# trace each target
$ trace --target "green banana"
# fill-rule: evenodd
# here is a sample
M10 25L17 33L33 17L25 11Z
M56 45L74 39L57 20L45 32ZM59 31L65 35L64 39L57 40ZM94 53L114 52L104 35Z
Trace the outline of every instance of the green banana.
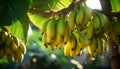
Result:
M98 15L100 19L101 24L100 22L101 26L102 30L103 29L109 24L109 20L108 20L107 16L99 12L98 11Z
M76 21L77 25L82 24L83 24L84 15L84 11L82 6L81 6L76 16Z
M92 21L95 29L97 32L101 27L100 20L98 16L95 14L94 13Z
M45 31L46 33L48 22L49 24L50 19L46 20L45 22L41 24L41 28L40 28L42 32L42 35Z
M92 11L89 7L85 7L83 8L84 12L83 24L86 25L87 25L90 20L91 20L92 15Z
M60 43L62 42L60 41L64 41L65 28L65 16L63 15L62 14L58 20L57 19L55 31L56 32L55 35L56 46L57 45Z
M71 31L73 31L75 28L76 22L75 18L76 20L76 8L77 10L76 6L72 12L71 10L71 12L68 19L68 23Z
M55 38L55 22L56 24L54 16L48 23L46 31L47 35L47 41L49 45Z

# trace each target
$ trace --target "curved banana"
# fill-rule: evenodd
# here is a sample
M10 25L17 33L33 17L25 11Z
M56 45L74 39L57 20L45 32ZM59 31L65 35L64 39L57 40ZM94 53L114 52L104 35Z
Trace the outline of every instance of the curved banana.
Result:
M102 39L99 37L97 37L97 41L98 49L97 47L96 53L100 54L101 55L103 51L103 46Z
M69 40L64 47L64 54L65 56L69 56L70 54L70 45Z
M84 12L83 24L86 25L87 25L90 20L91 20L92 15L92 11L89 7L85 7L83 8Z
M97 44L97 36L96 36L94 37L93 37L90 45L88 45L88 53L93 57L96 55L94 54L96 51L98 47ZM90 46L90 50L89 48Z
M97 32L101 27L100 20L98 16L95 14L94 13L92 21L95 29Z
M65 16L63 15L62 14L56 23L55 34L55 38L56 44L57 46L60 42L61 44L61 41L64 41L64 35L66 31L64 30L66 29L65 26Z
M47 35L47 41L49 45L55 38L55 22L56 24L54 16L48 23L46 31Z
M45 22L41 24L41 28L40 28L42 32L42 35L45 31L46 33L48 22L49 24L50 19L46 20Z
M45 33L47 32L43 33L42 37L42 41L45 47L47 48L48 46L47 42L48 44L47 39L47 33Z
M75 18L76 20L76 9L78 8L74 8L73 12L72 10L71 12L68 19L68 23L71 31L73 31L75 28L76 22Z
M100 22L101 26L102 30L103 29L109 24L109 20L108 20L107 16L99 12L98 11L98 15L100 19L101 24Z
M84 11L82 6L80 6L80 8L76 16L76 21L77 25L82 24L83 24L84 15Z
M85 39L85 44L88 45L90 44L95 31L94 32L94 27L92 22L90 22L87 28L87 31Z
M26 47L24 43L22 42L20 42L20 45L18 47L23 54L27 53L26 52Z
M64 43L65 45L70 38L71 32L69 27L68 22L65 22L65 27L66 27L64 35Z

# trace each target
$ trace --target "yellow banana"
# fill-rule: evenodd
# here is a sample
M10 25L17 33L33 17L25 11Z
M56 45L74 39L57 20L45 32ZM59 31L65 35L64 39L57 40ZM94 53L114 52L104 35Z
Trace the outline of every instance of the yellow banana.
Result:
M17 51L13 53L13 61L16 62L22 62L23 61L23 57L24 57L22 53L18 48Z
M69 46L71 46L71 50L74 51L75 51L76 46L77 42L77 40L76 40L74 35L71 35L70 37L70 41L69 41L71 45Z
M93 24L94 23L90 22L87 29L87 32L85 40L85 44L88 45L91 43L91 40L94 34L94 29Z
M68 22L65 22L65 27L66 27L64 35L64 43L65 45L70 38L71 32L69 27Z
M54 50L56 46L55 43L57 41L53 40L50 44L51 51L52 50Z
M18 47L14 41L12 39L11 43L10 47L11 45L11 48L12 52L16 52Z
M47 39L47 33L45 33L47 32L43 33L42 37L42 41L45 47L49 47L48 46L47 42L48 44Z
M55 18L53 17L48 23L46 33L47 31L47 41L49 45L54 39L55 37Z
M85 7L83 8L84 12L83 24L86 25L87 25L90 20L91 20L92 15L92 11L89 7Z
M62 14L56 23L56 26L55 31L56 29L55 33L56 31L55 35L55 39L56 43L57 46L60 42L61 44L61 41L64 41L65 28L65 16L63 15Z
M83 24L84 14L83 6L82 8L81 6L76 16L76 21L77 25L82 24Z
M26 52L26 47L24 43L22 42L20 42L20 45L18 47L23 54L27 53Z
M69 40L64 47L64 54L65 56L69 56L70 54L70 45Z
M13 40L17 47L18 45L19 47L19 41L17 37L13 36L12 37L12 42Z
M101 55L103 51L103 46L102 39L99 37L97 37L97 43L98 47L96 51L97 53Z
M94 52L95 53L97 48L97 44L96 37L94 37L93 39L92 37L92 40L91 44L87 46L88 50L88 53L93 57L95 56Z

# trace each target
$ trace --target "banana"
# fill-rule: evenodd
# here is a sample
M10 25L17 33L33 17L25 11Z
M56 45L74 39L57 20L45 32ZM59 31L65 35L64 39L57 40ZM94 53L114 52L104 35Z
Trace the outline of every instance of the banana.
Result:
M96 37L94 37L93 39L92 37L92 41L91 44L87 46L88 50L88 52L93 58L95 55L95 53L97 48L97 44Z
M86 25L87 25L90 20L91 20L92 14L92 10L88 7L87 6L83 8L84 13L83 24Z
M64 35L64 43L65 45L70 38L71 32L69 27L68 22L65 22L65 27L66 27Z
M13 53L13 61L16 62L22 62L24 57L24 56L20 50L18 48L17 51Z
M109 23L109 21L106 15L103 14L99 12L97 13L100 19L101 24L100 22L101 25L101 28L104 29Z
M22 42L20 42L20 46L19 44L18 48L24 55L26 52L26 47L24 43Z
M75 51L76 46L77 42L77 40L76 40L74 35L71 35L70 37L70 41L69 41L71 45L69 46L71 46L71 50L74 51Z
M71 31L73 31L75 28L76 22L75 18L76 20L76 11L77 7L76 6L72 12L71 10L71 12L68 19L68 23Z
M100 20L98 16L95 14L94 13L92 21L95 29L97 32L101 27Z
M42 41L45 47L47 48L48 46L47 42L48 44L47 39L47 33L45 33L47 32L43 33L42 37Z
M55 38L56 44L57 46L60 42L61 44L61 41L64 41L64 36L66 27L65 26L65 16L63 15L62 14L58 20L57 20L56 24L55 33Z
M54 39L50 44L51 51L52 50L54 50L56 46L55 43Z
M69 40L64 47L64 54L66 57L70 55L70 45Z
M94 51L92 50L90 45L87 45L87 50L90 56L94 57Z
M17 45L15 46L19 46L19 42L18 38L12 35L12 41Z
M47 33L47 41L49 45L54 39L55 37L55 18L53 17L48 23L46 31Z
M61 49L64 45L64 41L60 41L62 42L58 44L58 48L60 48Z
M12 39L11 43L10 47L11 45L11 48L12 52L16 52L18 47L14 41Z
M80 6L80 8L76 16L76 21L77 25L82 24L83 24L84 15L84 11L82 6Z
M42 35L45 31L46 33L48 22L49 24L50 19L47 20L43 23L42 23L40 28L42 32Z
M84 44L84 39L82 35L79 31L75 30L77 31L74 31L72 32L75 37L77 41L77 43L76 47L77 45L76 49L77 47L80 48L80 50L83 50L85 46L84 46L83 42Z
M91 43L91 40L94 34L94 29L93 24L94 23L90 22L87 28L87 32L85 40L85 44L88 45Z
M97 43L98 47L96 51L97 53L101 55L103 51L103 46L102 39L99 37L97 37Z
M6 41L6 46L10 46L10 44L12 40L11 36L8 32L8 35L6 36L6 40L5 43Z

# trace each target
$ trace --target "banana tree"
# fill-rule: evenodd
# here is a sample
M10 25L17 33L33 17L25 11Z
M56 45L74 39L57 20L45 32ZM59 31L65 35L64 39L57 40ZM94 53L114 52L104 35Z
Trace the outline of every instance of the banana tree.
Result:
M82 53L84 48L87 48L89 53L91 57L93 57L97 54L101 55L104 51L104 47L103 43L108 43L109 48L110 52L111 64L112 69L119 69L120 59L119 60L120 55L119 53L120 37L120 33L119 29L120 23L120 17L119 19L120 13L120 4L119 6L120 1L118 0L99 0L101 4L102 10L94 9L89 8L86 4L86 0L43 0L45 1L39 0L11 0L13 1L7 0L3 0L0 4L0 21L1 19L0 28L0 54L1 59L5 54L7 56L7 60L10 61L20 62L23 60L23 56L25 53L25 47L21 48L21 42L24 46L23 42L27 44L27 37L29 26L30 23L34 24L37 27L42 31L42 40L45 46L48 47L52 48L53 50L57 47L61 48L64 47L64 52L65 56L69 56L73 58L75 57L73 56L78 56ZM16 59L20 56L22 57L18 59ZM19 53L22 53L22 55L19 55ZM10 59L13 58L15 59Z

